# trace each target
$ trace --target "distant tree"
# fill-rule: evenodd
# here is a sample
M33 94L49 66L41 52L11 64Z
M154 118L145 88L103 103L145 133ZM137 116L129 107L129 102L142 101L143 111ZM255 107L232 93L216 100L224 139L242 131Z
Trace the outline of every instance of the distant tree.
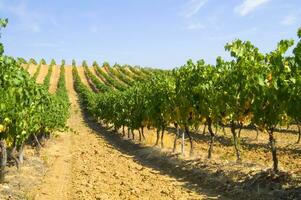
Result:
M0 31L1 29L1 28L5 28L8 22L8 19L4 19L0 18ZM0 43L0 54L1 56L4 52L4 47L2 43ZM1 35L0 33L0 37L1 39Z
M85 60L83 60L82 65L84 67L88 67L87 61Z
M110 67L110 64L108 62L104 62L102 66L105 67Z
M53 59L52 59L50 64L51 66L56 65L56 61Z
M37 63L35 59L31 58L30 57L29 64L32 64L37 65Z
M72 59L72 66L75 67L76 66L76 62L75 59Z
M42 65L46 65L46 62L44 58L40 60L40 64Z
M99 66L97 62L98 61L94 61L92 65L92 66L97 67Z
M117 63L116 63L112 66L115 67L122 67Z
M62 59L61 64L63 67L65 65L65 61L66 60Z
M27 64L27 62L24 58L18 57L17 59L20 64Z

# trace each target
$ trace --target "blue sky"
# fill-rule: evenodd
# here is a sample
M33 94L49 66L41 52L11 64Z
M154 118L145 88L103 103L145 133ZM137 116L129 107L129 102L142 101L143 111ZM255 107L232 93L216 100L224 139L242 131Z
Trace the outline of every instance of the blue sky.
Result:
M183 65L189 58L196 60L203 58L206 62L214 64L217 56L228 58L229 54L224 51L224 45L236 38L244 40L249 40L257 46L263 52L268 52L274 49L279 39L296 39L296 33L301 24L301 0L76 0L0 0L0 17L9 17L9 26L3 30L1 40L5 46L5 54L28 59L32 57L38 59L45 58L49 60L53 58L59 61L63 58L70 63L73 58L80 62L85 59L90 63L94 61L126 64L165 68L173 68Z

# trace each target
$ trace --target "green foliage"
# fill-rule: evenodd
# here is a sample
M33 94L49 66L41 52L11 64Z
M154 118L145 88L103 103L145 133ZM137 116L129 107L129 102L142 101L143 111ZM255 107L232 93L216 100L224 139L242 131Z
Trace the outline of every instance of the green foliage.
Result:
M110 67L110 64L108 62L104 62L102 66L103 67Z
M45 59L43 59L45 58L41 59L39 64L42 65L46 65L47 64Z
M73 58L72 60L72 66L75 67L76 66L76 62Z
M132 69L134 68L128 65L123 65L125 66L117 66L116 68L128 77L129 77L135 81L140 82L140 81L144 81L147 77L138 75L130 71L132 70L129 69L133 68Z
M48 71L47 74L44 79L43 84L46 88L48 90L50 86L50 80L52 73L53 69L53 65L51 65L48 67Z
M98 63L96 62L98 61L93 61L93 62L92 66L95 67L99 67Z
M170 115L173 108L171 101L174 97L172 79L165 76L158 76L143 84L142 83L138 83L124 91L112 91L99 95L97 103L96 114L97 118L103 120L107 123L112 123L117 129L124 125L129 127L132 129L138 129L145 126L152 126L161 129L166 127L171 120L171 116Z
M18 57L17 60L20 65L23 64L27 64L27 61L23 58Z
M33 79L36 80L39 74L41 69L41 66L40 63L37 67L37 68L33 76Z
M99 91L100 92L106 92L110 90L110 87L104 84L93 74L92 73L86 64L85 66L83 65L84 66L84 70L86 75L92 82Z
M162 129L171 123L177 123L183 128L189 126L194 126L205 121L216 124L231 124L231 130L235 139L235 129L240 125L247 125L252 123L269 133L269 140L274 162L274 170L277 171L276 144L273 131L276 126L290 122L292 117L296 123L301 123L301 39L293 50L293 56L288 57L284 55L293 44L293 40L281 40L274 51L264 55L249 41L236 40L225 45L225 50L229 51L232 57L232 61L224 61L218 56L216 66L207 65L202 59L195 63L190 60L183 66L170 72L155 71L148 73L137 67L114 65L117 72L107 65L102 65L107 72L106 74L95 61L93 65L99 74L110 84L117 88L115 81L112 77L118 77L121 81L135 80L130 87L98 94L95 98L91 93L78 84L83 101L88 106L88 110L97 118L116 127L127 126L134 130L144 126L152 126L158 129ZM301 32L299 28L297 36L301 37ZM237 140L235 145L239 144ZM148 74L148 78L144 78ZM122 75L126 76L127 80Z
M85 60L83 60L82 65L84 67L88 67L87 61Z
M62 108L60 111L60 115L61 119L60 120L61 126L62 126L67 123L67 121L70 115L69 109L71 104L68 96L68 92L66 88L65 77L65 69L64 65L61 65L60 70L60 74L58 82L57 89L55 94L56 96L59 100L62 107Z
M117 81L101 69L105 69L106 71L106 68L102 68L95 66L94 69L96 70L97 74L100 78L104 79L107 84L121 91L123 91L127 88L124 85Z
M298 37L301 38L301 27L300 27L297 32Z
M30 64L37 65L37 63L35 59L31 58L30 59L28 63Z
M111 76L115 76L116 77L120 80L124 82L125 84L129 86L133 86L134 82L134 81L124 74L120 72L119 72L117 68L120 67L118 64L116 64L112 67L107 67L108 71L111 75Z
M118 73L121 73L130 79L135 80L134 75L128 70L127 70L125 66L118 66L120 65L114 67L120 72Z
M44 86L36 83L35 82L36 77L38 76L41 65L40 64L33 78L30 78L29 74L19 65L27 62L23 59L19 58L16 61L14 58L2 55L3 51L3 46L1 43L0 52L0 132L0 140L5 143L8 148L15 148L25 143L33 134L37 135L42 134L49 134L57 130L64 128L68 117L69 117L69 103L65 83L64 71L62 69L57 93L52 96ZM0 19L0 27L6 27L7 20ZM29 64L37 64L34 59L30 59ZM52 68L50 67L48 74L49 79L50 77ZM2 164L4 164L6 160L2 160ZM2 168L0 173L4 173ZM3 157L5 156L2 151ZM49 85L49 80L47 84Z
M35 83L35 79L30 78L28 73L19 65L21 64L11 57L0 55L0 128L0 139L6 141L8 147L23 144L32 134L49 133L65 127L65 121L61 118L68 113L67 107L63 106L67 103L62 102L60 98L55 95L51 95L45 87ZM0 20L0 25L5 26L7 21ZM29 63L36 64L35 59L30 59Z
M298 33L299 41L293 51L294 57L295 57L295 61L299 66L300 68L301 64L301 28L299 28Z
M287 104L288 110L288 116L290 116L294 121L300 125L301 123L301 28L299 28L298 33L298 37L300 38L296 46L293 50L294 58L287 58L286 61L286 71L290 71L291 69L291 75L292 76L288 77L289 81L288 92L289 92L288 96L289 96Z
M6 27L8 23L8 19L7 18L5 19L0 19L0 28L5 28Z
M0 17L0 31L1 29L1 28L5 28L8 22L8 19L1 19ZM4 52L4 48L2 43L0 43L0 54L1 56ZM1 39L1 35L0 33L0 37Z
M63 111L62 106L59 101L55 96L49 94L45 88L35 83L34 80L29 77L28 73L23 70L13 58L2 56L0 59L0 83L1 87L0 108L0 124L5 124L5 129L3 133L1 133L1 139L5 139L9 145L14 143L21 144L32 134L38 134L42 132L51 132L65 125L61 122L61 115Z
M144 77L145 75L140 69L140 67L136 66L134 67L128 66L128 68L131 72L139 77Z
M50 66L56 65L56 61L53 59L51 59Z
M93 92L86 86L81 82L77 69L74 65L72 70L73 76L73 78L76 92L79 94L80 99L81 103L89 114L93 116L95 116L97 110L96 109L96 101L97 95Z
M266 129L271 129L275 128L278 124L285 123L285 117L287 110L287 102L289 95L289 89L293 83L290 79L292 78L291 67L288 65L287 58L283 56L290 46L293 44L292 41L285 41L283 40L278 43L277 49L266 55L265 61L260 71L259 77L260 75L264 82L258 85L255 92L254 96L260 95L260 98L255 98L253 107L254 113L254 122L259 125Z

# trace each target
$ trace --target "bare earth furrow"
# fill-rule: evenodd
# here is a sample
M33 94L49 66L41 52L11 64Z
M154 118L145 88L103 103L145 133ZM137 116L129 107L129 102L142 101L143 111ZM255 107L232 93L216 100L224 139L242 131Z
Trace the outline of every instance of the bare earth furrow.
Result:
M52 74L50 80L50 85L49 89L50 93L55 93L55 91L56 91L59 78L60 72L60 66L53 66L53 69Z
M46 76L48 72L48 68L50 68L46 65L42 65L39 73L37 77L37 78L36 82L42 84L44 80L44 79Z
M33 76L36 71L38 67L38 65L29 64L28 71L31 76Z
M82 67L77 67L78 73L80 77L80 78L84 85L88 86L90 89L90 85L84 72L84 68Z

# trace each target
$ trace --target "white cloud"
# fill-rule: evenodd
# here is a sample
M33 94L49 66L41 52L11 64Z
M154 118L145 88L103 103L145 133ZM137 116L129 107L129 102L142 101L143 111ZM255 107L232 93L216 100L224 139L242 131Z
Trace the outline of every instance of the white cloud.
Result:
M190 18L198 13L202 7L206 4L208 0L189 0L184 7L184 12L183 10L182 15L186 18Z
M205 26L203 24L199 23L190 23L186 28L186 29L191 30L196 30L205 29Z
M244 0L244 2L243 3L239 5L234 8L234 11L242 16L246 16L247 15L253 11L257 8L261 6L270 1L271 0Z
M288 26L295 24L297 21L297 17L293 15L289 15L287 16L282 19L280 23L283 25Z

